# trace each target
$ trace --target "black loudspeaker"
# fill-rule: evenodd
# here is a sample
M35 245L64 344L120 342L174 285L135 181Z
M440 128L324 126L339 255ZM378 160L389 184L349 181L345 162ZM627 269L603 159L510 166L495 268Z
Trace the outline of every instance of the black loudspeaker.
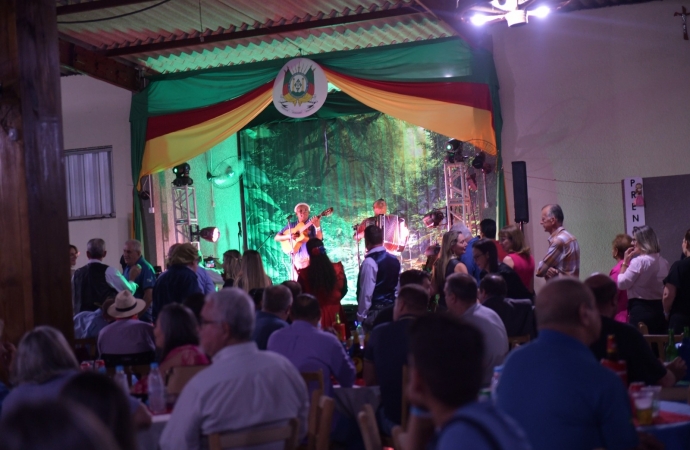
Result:
M512 162L513 186L515 217L515 223L523 222L528 223L529 221L529 211L527 186L526 163L523 161Z

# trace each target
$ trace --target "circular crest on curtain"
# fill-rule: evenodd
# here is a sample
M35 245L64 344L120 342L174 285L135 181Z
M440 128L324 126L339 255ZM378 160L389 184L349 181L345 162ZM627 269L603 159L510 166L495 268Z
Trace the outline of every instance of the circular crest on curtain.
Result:
M325 102L328 91L328 83L323 69L312 60L304 58L297 58L289 61L282 67L275 80L273 88L273 102L275 106L283 115L293 118L300 118L307 117L318 111Z

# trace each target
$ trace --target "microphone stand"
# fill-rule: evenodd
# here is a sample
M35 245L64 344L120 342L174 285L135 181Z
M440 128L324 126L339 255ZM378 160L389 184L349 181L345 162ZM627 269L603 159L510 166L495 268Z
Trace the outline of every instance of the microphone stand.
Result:
M272 231L270 231L268 236L262 243L258 249L257 252L261 250L261 249L265 244L270 237L276 234L276 232Z
M242 247L242 229L241 222L238 222L238 249L241 249ZM265 241L264 242L265 244Z
M357 243L357 251L358 267L362 266L361 265L360 247L360 243L361 239L357 239L358 235L359 224L354 224L352 227L355 233L354 237Z
M296 280L296 271L294 261L295 257L294 250L294 240L292 234L291 228L290 219L293 215L288 215L286 221L287 219L287 231L289 232L290 244L291 248L290 255L291 266L292 270L291 269L290 279L294 281Z

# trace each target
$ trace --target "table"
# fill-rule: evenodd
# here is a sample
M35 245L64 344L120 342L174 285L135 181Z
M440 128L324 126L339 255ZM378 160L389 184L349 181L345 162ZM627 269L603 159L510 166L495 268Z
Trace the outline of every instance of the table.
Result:
M354 386L350 388L346 388L334 386L333 395L334 393L335 406L338 412L345 416L356 420L358 414L361 410L364 404L371 404L375 411L380 403L380 388L377 386Z
M150 428L146 430L142 430L137 433L137 439L139 446L139 450L157 450L159 441L163 431L169 420L171 415L170 414L152 415L152 424Z
M684 422L637 427L637 430L643 432L651 434L664 444L666 450L685 450L690 449L690 421ZM667 412L686 415L690 416L690 405L683 403L664 401L660 401L660 411Z

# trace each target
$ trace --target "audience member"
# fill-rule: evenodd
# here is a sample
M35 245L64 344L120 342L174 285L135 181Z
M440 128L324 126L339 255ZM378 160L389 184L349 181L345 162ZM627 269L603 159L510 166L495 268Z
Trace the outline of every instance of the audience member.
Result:
M601 331L597 340L589 346L598 361L607 356L607 339L609 335L614 335L619 359L626 361L628 382L642 382L648 385L660 385L666 387L673 386L676 382L684 377L686 370L685 362L680 358L676 358L665 367L657 358L640 332L634 327L628 324L619 322L613 319L618 307L617 295L618 291L615 282L608 276L601 274L595 274L586 279L584 283L593 293L598 311L601 316Z
M140 241L132 239L125 242L123 252L123 258L125 266L123 270L124 276L129 279L132 269L135 268L139 271L139 275L133 280L137 285L137 289L133 293L134 297L146 301L146 307L144 311L140 316L141 321L152 323L152 296L153 290L156 280L156 276L152 265L142 256L142 245Z
M407 390L410 403L429 412L437 432L433 444L427 448L438 450L465 448L475 450L526 450L531 448L526 436L516 423L493 406L492 402L477 402L477 397L484 377L483 360L485 360L483 336L476 328L449 315L430 315L417 319L410 327L409 343L410 351L410 379ZM453 275L453 277L464 276L473 279L467 275Z
M297 281L304 293L313 295L317 298L321 312L321 325L323 329L331 328L336 321L335 317L337 313L341 319L345 320L345 313L340 301L348 291L346 278L342 262L332 263L328 256L322 241L316 238L312 238L306 243L310 258L310 264L305 268L298 270L298 277Z
M10 381L15 387L4 400L2 407L2 416L6 417L11 411L26 402L57 399L60 391L69 378L78 373L79 365L69 345L64 337L57 329L47 326L38 326L24 335L20 341L12 362L10 366Z
M69 248L70 262L70 279L74 274L76 270L76 265L79 254L80 254L78 248L74 245L70 244Z
M604 367L594 358L588 347L600 337L601 320L591 291L575 278L566 277L550 281L537 295L535 309L539 333L538 339L510 354L505 363L497 389L497 406L520 424L530 440L534 450L573 449L632 449L637 445L638 439L631 417L630 402L624 385L614 372Z
M121 449L134 449L138 447L135 437L134 426L130 412L130 405L129 398L117 384L105 375L92 372L82 372L69 380L62 389L61 398L82 406L94 414L111 433Z
M618 234L615 238L612 243L613 248L612 253L613 258L618 262L610 271L609 275L616 284L617 286L618 279L624 259L624 255L627 249L632 248L632 238L626 234ZM615 318L618 322L628 323L628 300L627 291L625 290L618 289L618 303L617 312Z
M81 406L71 403L59 402L55 399L28 403L17 408L10 414L6 415L0 423L0 450L123 450L112 435L95 415Z
M189 296L183 301L183 305L190 309L199 325L201 320L200 315L202 309L205 303L205 294L198 292Z
M223 255L223 279L225 280L223 288L229 287L233 287L236 282L238 281L241 270L241 261L242 257L240 252L236 250L228 250Z
M338 339L334 334L319 330L318 325L322 315L318 300L310 294L301 294L292 302L291 315L293 322L290 326L275 331L268 340L267 349L282 355L292 362L299 372L314 372L322 370L325 388L324 395L333 396L333 390L331 376L343 387L352 387L355 379L355 368L351 359Z
M481 239L475 243L473 250L473 255L475 262L482 270L482 278L490 273L499 275L505 280L507 291L507 297L517 299L533 299L533 294L525 286L516 272L506 264L499 261L495 246L491 240L485 239Z
M122 291L116 296L114 304L109 307L108 315L114 318L114 322L108 325L101 330L98 337L98 349L101 356L108 355L130 355L156 351L153 332L154 327L149 323L138 321L138 314L144 310L146 305L143 300L134 298L129 291Z
M537 267L536 276L548 279L561 275L567 275L579 277L580 255L580 249L577 239L570 233L563 228L564 214L560 206L556 204L543 206L541 213L541 219L540 223L544 229L550 236L548 240L549 246L547 253Z
M673 328L677 334L686 327L690 326L690 257L690 228L685 234L682 244L682 251L684 258L673 263L664 281L664 288L662 300L663 304L665 317L669 320L669 328Z
M114 298L108 298L103 304L100 309L93 311L84 311L75 315L73 319L76 339L97 338L101 330L106 326L114 321L114 319L108 315L108 308L114 304Z
M357 317L366 332L370 331L379 312L394 302L399 283L400 261L394 256L388 253L383 245L383 231L375 225L368 225L364 232L365 247L367 251L359 272L357 287L357 296L358 306Z
M499 261L503 261L507 256L508 254L506 251L496 238L497 234L497 225L495 220L488 218L481 220L479 225L480 233L480 238L484 239L488 239L492 241L496 248L498 255Z
M198 323L189 308L179 304L170 304L163 308L159 314L154 330L155 345L158 353L157 359L161 373L165 375L171 369L176 367L207 365L211 362L199 346L199 330ZM146 394L148 390L148 376L143 376L132 388L133 394Z
M461 221L452 226L450 231L456 231L462 235L462 237L459 236L458 239L464 239L464 243L466 246L463 253L458 255L459 261L463 263L465 268L467 269L467 273L474 277L478 284L480 279L481 269L474 263L472 251L474 245L480 238L477 236L473 236L471 230Z
M656 235L652 228L646 225L639 228L634 232L633 247L625 251L624 258L618 278L617 283L619 289L627 290L628 296L629 323L636 327L640 321L646 324L651 334L665 334L667 330L667 324L662 303L662 298L664 287L663 280L669 272L669 263L661 256L659 243Z
M439 295L438 302L439 308L443 310L447 309L444 291L445 282L448 276L454 273L468 273L467 267L460 261L459 256L463 255L466 251L467 243L462 233L452 230L445 233L442 239L441 252L434 264L431 277L432 283L432 295Z
M191 244L186 243L182 244L175 244L169 249L168 269L159 276L153 290L153 319L155 320L160 310L168 304L175 303L181 303L193 293L202 292L198 282L198 278L196 273L198 266L198 250Z
M288 316L293 299L290 291L286 286L280 285L266 287L263 292L262 305L262 310L256 312L255 326L252 337L260 350L266 350L269 338L275 331L289 326L286 320Z
M217 273L210 269L206 269L204 266L203 256L200 250L197 250L198 256L197 270L196 272L200 290L206 295L216 291L216 288L214 278L218 278L217 280L219 283L223 281L221 276Z
M255 289L251 289L248 293L251 299L252 299L255 306L255 311L261 311L262 309L262 300L263 298L264 288L253 288Z
M410 269L401 273L399 278L400 288L411 284L421 286L430 296L431 290L431 277L429 273L425 271L416 269ZM383 323L389 323L394 321L394 314L395 304L384 308L377 316L373 325L374 328Z
M509 254L501 260L516 272L525 287L532 293L534 292L534 286L535 264L534 259L531 255L531 250L526 244L524 235L521 229L516 225L510 225L503 228L500 233L500 241L502 248Z
M401 425L402 403L402 374L403 366L407 365L408 345L408 329L417 317L424 315L428 311L429 294L428 290L419 285L412 284L401 287L394 305L394 321L375 327L367 344L364 351L363 374L366 385L380 385L381 395L381 405L377 413L377 417L381 431L390 436L393 425Z
M473 277L467 274L452 274L446 279L445 292L449 312L464 321L478 328L484 337L485 346L483 366L484 374L482 381L483 385L488 385L493 375L494 368L502 363L508 351L508 339L506 329L500 317L492 310L482 305L477 302L477 284Z
M282 356L272 352L260 352L251 338L254 326L254 310L252 302L246 292L235 288L227 288L209 295L203 310L200 337L202 349L213 358L213 364L190 380L184 388L160 440L161 449L197 450L201 448L203 435L230 430L235 430L297 418L300 423L300 438L305 436L309 403L304 381L292 363ZM282 443L270 448L283 448Z
M72 279L72 296L74 315L83 311L94 311L101 307L107 298L113 297L119 292L125 290L134 293L138 287L134 281L139 275L139 269L130 270L129 281L116 269L101 262L107 253L103 239L96 238L88 241L87 250L88 264L76 270Z
M290 290L292 294L292 298L294 299L296 298L303 293L301 285L296 281L292 280L287 280L280 283L285 286Z
M262 259L260 253L254 250L246 250L242 256L240 276L236 286L248 292L256 288L265 288L272 285L271 279L266 275Z
M518 299L506 298L507 293L507 289L505 281L499 274L488 274L481 281L479 285L479 300L482 305L496 312L504 323L508 337L528 335L533 339L536 335L536 327L532 302L528 299Z

